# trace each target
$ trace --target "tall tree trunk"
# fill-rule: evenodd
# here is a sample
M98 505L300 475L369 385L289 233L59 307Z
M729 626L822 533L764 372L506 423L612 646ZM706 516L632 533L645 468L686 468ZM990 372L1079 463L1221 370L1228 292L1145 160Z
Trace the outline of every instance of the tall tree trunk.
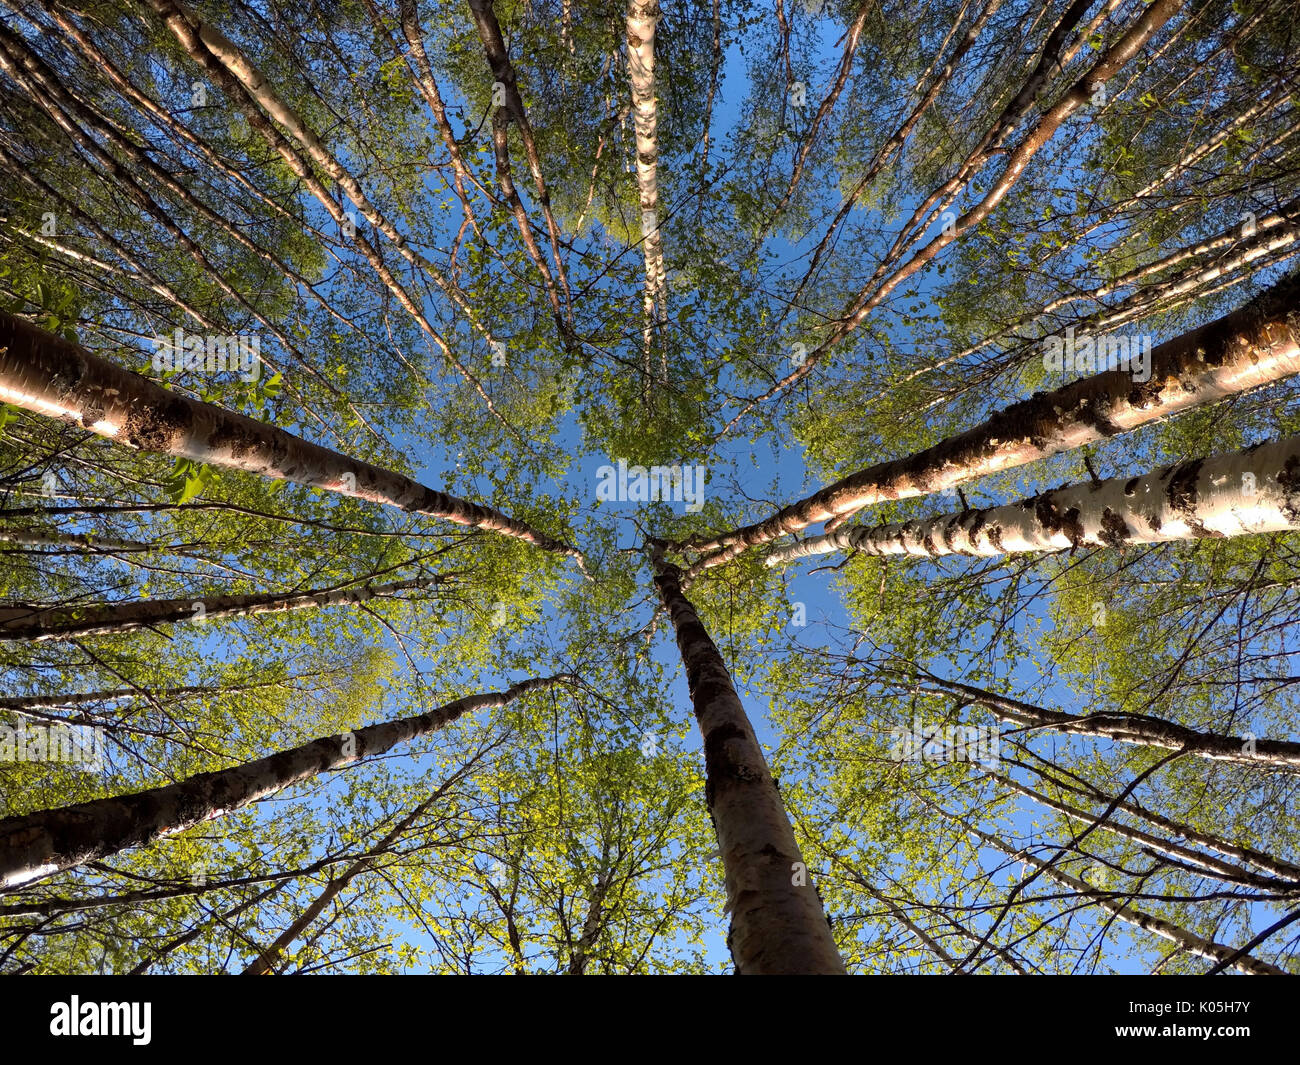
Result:
M230 100L341 228L352 226L352 220L317 176L317 166L335 180L369 223L384 235L413 268L424 271L451 298L479 332L490 335L458 286L418 252L370 202L359 185L233 43L217 30L171 0L146 0L188 54L217 83ZM385 263L378 248L357 228L352 239L375 273L463 379L469 383L494 418L523 445L523 438L501 415L477 376L468 369L420 306ZM275 123L281 122L302 148L294 146Z
M626 34L636 147L636 168L639 193L642 241L646 272L644 292L645 316L644 356L647 387L651 376L649 362L654 326L665 320L667 287L660 228L657 171L657 110L654 69L655 59L655 33L660 11L657 0L629 0L626 16Z
M205 623L209 619L287 612L322 607L356 604L410 590L425 589L449 582L449 577L423 577L385 584L354 588L309 590L301 592L226 595L44 607L0 604L0 642L30 641L39 642L65 640L86 636L125 633L158 625L191 622Z
M572 35L572 0L561 0L561 14L560 33L561 41L571 56L575 53L575 47Z
M652 556L657 591L673 625L685 670L694 711L703 739L706 765L706 801L715 829L724 866L728 907L732 917L728 942L739 974L845 974L828 922L801 855L783 805L761 749L718 650L680 586L681 570L663 558L663 545L657 545Z
M490 197L490 193L477 179L467 166L455 135L448 120L446 109L424 46L425 34L419 20L415 0L399 0L398 7L403 34L406 40L415 82L433 114L452 166L455 187L467 219L480 239L487 242L478 223L468 191L470 186L475 186ZM383 14L375 0L366 0L373 21L378 26L383 24Z
M61 533L48 530L7 528L0 530L0 543L10 543L26 546L59 548L64 547L77 547L89 554L140 553L164 551L170 554L190 554L195 548L188 546L144 543L97 536L93 534Z
M83 347L0 311L0 400L46 416L57 418L136 449L175 456L306 485L517 538L547 550L581 558L574 549L497 510L430 489L405 476L310 443L283 430L213 404L201 402L167 390L92 353Z
M521 235L546 284L561 335L567 343L571 340L572 318L571 295L560 250L560 234L551 205L549 191L543 174L539 150L518 89L518 81L491 0L467 0L494 77L504 88L506 103L505 114L494 115L494 140L503 193L511 200L520 219ZM563 293L565 306L563 312L551 273L535 244L523 206L509 181L509 160L504 125L506 114L513 119L522 141L546 224L556 271Z
M905 555L932 558L953 554L987 557L1019 552L1046 552L1083 547L1105 547L1286 531L1300 529L1300 440L1299 436L1265 445L1167 466L1138 477L1120 477L1068 486L1008 505L963 511L933 518L862 528L850 528L810 538L773 551L765 561L769 567L837 550L855 549L871 555Z
M691 572L725 563L744 550L820 522L841 521L865 507L882 501L920 496L1108 438L1191 408L1206 405L1300 372L1300 328L1290 318L1300 306L1300 273L1293 273L1238 310L1156 346L1151 353L1151 377L1146 383L1135 383L1130 373L1119 369L1097 374L1006 407L975 427L907 457L880 463L848 476L760 521L718 536L689 539L681 546L715 554L698 562Z
M85 864L187 829L316 775L385 753L396 745L433 732L464 714L505 705L531 691L575 680L570 674L525 680L504 691L467 696L422 714L360 728L350 733L323 737L257 760L139 792L100 799L0 820L0 885L11 888L48 874Z
M384 236L411 266L422 269L449 298L477 325L477 315L457 286L423 255L416 250L369 198L359 182L292 106L284 99L244 52L212 23L204 21L177 0L147 0L148 4L162 19L189 54L208 69L213 60L238 81L252 100L299 143L313 162L334 180L366 220Z
M182 699L193 696L249 691L276 686L276 682L268 681L241 685L221 686L189 685L156 689L144 688L124 688L92 692L56 695L32 695L0 698L0 712L8 711L21 714L32 711L68 709L78 706L111 702L127 699Z
M604 901L609 885L609 873L602 873L594 887L578 943L574 947L568 970L568 975L585 975L592 951L603 927Z

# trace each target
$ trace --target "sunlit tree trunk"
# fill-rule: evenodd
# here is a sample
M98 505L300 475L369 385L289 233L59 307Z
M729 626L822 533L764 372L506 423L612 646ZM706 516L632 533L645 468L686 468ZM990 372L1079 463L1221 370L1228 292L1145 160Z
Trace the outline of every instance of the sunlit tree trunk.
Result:
M594 948L603 926L605 896L609 887L608 874L604 874L598 880L594 887L581 933L570 960L568 971L569 975L585 975Z
M463 362L417 302L384 262L379 246L368 239L318 176L317 167L334 179L365 219L380 232L412 267L425 273L455 304L480 333L491 338L479 316L457 284L420 253L370 201L361 186L238 47L213 26L172 0L147 0L189 56L222 88L232 102L344 232L353 231L353 242L380 279L447 360L472 387L492 416L522 444L523 440L511 424L503 418L477 376ZM298 145L288 140L277 123L282 125ZM406 365L415 374L415 366Z
M1085 547L1110 547L1212 537L1216 538L1300 529L1300 437L1168 466L1137 477L1120 477L1072 485L1004 506L974 509L931 518L864 528L845 528L772 551L765 563L771 567L796 559L850 548L871 555L905 555L929 559L954 554L988 557L1020 552L1046 552Z
M658 145L655 82L655 31L660 12L657 0L630 0L626 16L626 34L636 149L636 169L639 193L642 245L646 273L644 290L645 320L644 345L647 383L650 376L649 360L654 326L665 319L667 287L660 226L657 165Z
M521 539L544 549L577 556L577 551L498 511L430 489L405 476L310 443L278 428L215 405L171 392L68 341L9 314L0 314L0 400L40 414L60 419L127 446L306 485Z
M964 683L935 678L944 688L968 695L976 702L989 708L1002 719L1033 728L1114 740L1122 743L1185 751L1194 756L1261 768L1300 771L1300 742L1226 735L1195 730L1168 720L1143 714L1097 711L1084 715L1071 714L1038 706Z
M820 522L842 521L862 508L887 500L915 497L943 490L984 475L1016 467L1102 440L1194 407L1207 405L1300 372L1300 327L1290 318L1300 306L1300 274L1292 274L1246 305L1206 325L1166 341L1151 350L1151 379L1140 384L1124 369L1109 370L1032 397L1001 410L980 425L909 456L876 464L842 479L756 523L717 536L693 538L682 546L715 554L692 569L718 566L745 550Z
M511 203L520 228L521 237L545 281L561 335L565 336L572 326L571 295L560 250L560 233L551 205L549 191L543 174L540 153L518 89L518 79L491 0L469 0L469 6L493 76L504 90L505 107L493 115L494 139L499 177L503 193ZM563 294L564 310L551 272L535 243L525 211L511 181L506 126L508 119L512 119L522 141L548 231L555 268Z

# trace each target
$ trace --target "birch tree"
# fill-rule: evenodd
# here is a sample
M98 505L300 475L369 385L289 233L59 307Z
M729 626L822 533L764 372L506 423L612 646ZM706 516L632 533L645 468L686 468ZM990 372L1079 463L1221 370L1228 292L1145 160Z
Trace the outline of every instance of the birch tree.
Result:
M655 76L655 30L659 15L658 3L629 0L626 19L626 38L636 146L636 169L640 208L640 224L645 265L645 316L644 339L647 380L650 376L649 362L653 333L665 320L667 313L667 279L662 246L658 184L658 145Z
M680 587L680 569L663 559L661 545L654 560L656 588L672 623L689 684L695 715L704 741L707 772L707 804L716 830L727 881L728 910L733 915L729 942L739 973L758 975L782 973L844 974L827 922L761 750L718 650Z
M839 522L873 503L935 492L992 472L1032 462L1267 383L1300 371L1300 344L1294 319L1300 294L1300 280L1294 274L1242 308L1152 349L1150 380L1136 387L1130 371L1118 368L1037 395L1001 411L978 426L906 458L882 463L850 475L762 521L716 537L690 540L685 546L712 554L697 565L720 565L743 550L820 522Z
M1287 531L1300 527L1293 470L1300 464L1300 439L1294 437L1232 453L1191 460L1135 477L1119 477L1061 488L1005 506L973 510L897 525L842 529L772 551L765 562L774 566L799 558L850 548L872 554L901 554L924 557L957 554L986 557L1018 552L1104 547Z
M446 725L467 713L505 705L533 690L574 680L563 675L520 682L503 691L463 697L423 714L368 726L341 736L324 737L265 758L151 790L0 821L0 870L6 886L13 887L33 878L93 861L127 847L142 846L166 834L176 833L322 773L374 756Z
M576 555L577 551L494 509L460 499L426 487L398 473L355 460L229 410L172 393L71 343L7 314L0 319L0 340L6 349L0 368L0 397L17 406L76 425L115 442L141 450L167 454L311 486L516 537L550 551Z
M426 591L448 582L449 578L425 577L354 588L310 590L299 592L215 596L139 602L77 604L73 607L40 608L28 605L0 605L0 641L39 641L65 640L92 635L115 634L187 622L202 624L212 620L363 603L378 597L390 597L406 591Z

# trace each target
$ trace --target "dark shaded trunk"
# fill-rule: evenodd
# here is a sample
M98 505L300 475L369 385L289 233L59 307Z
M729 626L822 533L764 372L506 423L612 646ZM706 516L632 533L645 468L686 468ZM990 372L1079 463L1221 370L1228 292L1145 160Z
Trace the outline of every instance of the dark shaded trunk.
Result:
M423 714L359 728L353 732L320 738L257 760L144 791L100 799L0 820L0 884L9 889L47 874L85 864L190 828L318 774L382 754L400 743L431 733L468 712L503 706L530 691L574 680L570 675L525 680L504 691L467 696Z
M696 717L703 738L706 767L706 801L714 826L723 863L731 925L728 943L739 974L845 974L845 968L768 766L720 653L681 588L681 571L663 558L661 546L654 553L655 585L674 627Z

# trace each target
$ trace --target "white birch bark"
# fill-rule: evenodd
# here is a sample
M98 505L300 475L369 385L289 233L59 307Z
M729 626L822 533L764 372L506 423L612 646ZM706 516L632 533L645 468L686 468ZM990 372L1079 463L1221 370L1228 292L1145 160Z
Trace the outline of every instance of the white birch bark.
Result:
M211 620L361 603L410 590L423 590L449 581L446 577L425 577L372 586L291 593L257 593L111 603L76 604L56 607L41 607L0 604L0 642L43 642L67 640L91 635L118 634L165 624L192 622L203 624Z
M719 651L681 588L679 568L664 560L660 546L653 555L656 588L673 626L685 669L695 715L703 739L706 767L706 801L715 829L723 865L731 928L728 941L738 974L845 974L844 966L767 763Z
M1005 506L970 510L926 519L861 528L840 529L775 550L765 560L768 567L838 550L854 549L870 555L905 555L932 558L953 554L989 557L1012 553L1057 551L1082 547L1105 547L1286 531L1300 529L1300 436L1164 467L1141 476L1075 484Z
M1244 737L1195 730L1169 720L1149 715L1099 711L1081 715L1043 708L955 681L944 681L945 688L969 694L978 703L991 709L1000 719L1033 728L1114 740L1121 743L1184 751L1194 756L1268 770L1300 771L1300 742L1255 738L1247 742Z
M663 321L666 316L666 299L667 285L659 223L659 198L657 176L657 107L655 91L655 32L661 9L655 0L630 0L626 16L626 33L636 149L636 163L646 275L645 292L646 313L648 321Z
M1300 372L1300 325L1293 319L1300 304L1300 274L1292 274L1242 307L1214 321L1156 346L1151 352L1151 379L1139 385L1125 369L1109 370L1031 397L995 413L982 424L909 456L876 464L847 476L763 520L717 536L692 538L681 546L713 555L696 563L691 573L725 563L746 549L821 522L841 521L863 508L883 501L920 496L1093 443L1188 410L1260 387Z
M310 486L514 537L542 548L580 558L577 551L500 512L429 488L397 472L378 467L306 441L269 424L167 390L68 341L9 314L0 312L0 400L45 416L57 418L124 445Z
M0 887L14 887L48 874L94 861L210 820L318 774L385 753L398 744L432 732L464 714L505 705L532 690L576 680L569 674L523 681L506 690L463 697L426 713L361 728L349 733L320 738L258 760L199 775L169 785L0 820Z

